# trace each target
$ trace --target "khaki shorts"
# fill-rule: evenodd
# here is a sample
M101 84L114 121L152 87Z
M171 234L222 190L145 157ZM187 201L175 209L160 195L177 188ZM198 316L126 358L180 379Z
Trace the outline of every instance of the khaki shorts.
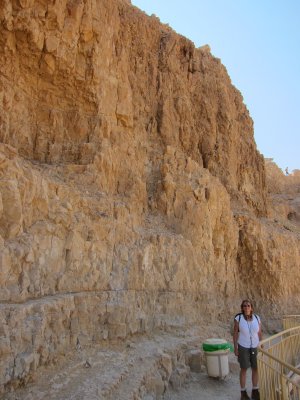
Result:
M257 348L245 348L239 345L238 346L238 360L241 368L243 369L247 369L250 367L253 369L257 369Z

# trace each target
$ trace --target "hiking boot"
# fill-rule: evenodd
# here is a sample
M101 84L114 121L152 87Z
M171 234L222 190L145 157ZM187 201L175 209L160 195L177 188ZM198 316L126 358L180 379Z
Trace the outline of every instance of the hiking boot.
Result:
M246 390L242 390L244 391L241 391L241 400L251 400L249 396L248 395Z
M260 396L259 391L258 389L253 389L252 392L251 396L252 400L260 400Z

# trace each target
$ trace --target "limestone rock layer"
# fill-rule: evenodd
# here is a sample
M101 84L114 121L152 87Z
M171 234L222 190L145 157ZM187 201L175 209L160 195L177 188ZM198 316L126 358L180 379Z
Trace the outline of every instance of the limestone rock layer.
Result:
M257 151L253 135L253 123L240 93L232 84L224 66L206 47L196 49L191 41L177 34L154 17L149 17L125 0L46 1L40 0L5 0L0 3L0 260L0 390L27 381L39 366L53 362L80 343L113 339L173 326L182 327L228 317L237 308L242 297L252 297L265 315L276 316L283 312L295 312L300 303L299 248L299 222L296 208L281 208L281 220L273 222L278 208L269 198L264 158Z

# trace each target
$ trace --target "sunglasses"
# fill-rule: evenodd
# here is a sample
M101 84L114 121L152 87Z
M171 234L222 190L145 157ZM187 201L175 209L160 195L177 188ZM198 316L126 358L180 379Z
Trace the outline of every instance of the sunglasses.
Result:
M251 305L249 304L243 304L243 307L251 307Z

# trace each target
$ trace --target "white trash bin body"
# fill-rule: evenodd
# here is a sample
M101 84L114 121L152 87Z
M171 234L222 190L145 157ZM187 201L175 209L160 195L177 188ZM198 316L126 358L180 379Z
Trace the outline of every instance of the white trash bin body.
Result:
M210 377L225 378L229 373L229 363L228 358L229 348L226 349L227 344L226 340L213 338L205 341L204 344L204 349L206 345L210 345L209 346L212 351L205 351L206 362L207 372ZM218 350L222 345L225 349ZM217 350L212 350L215 348Z

